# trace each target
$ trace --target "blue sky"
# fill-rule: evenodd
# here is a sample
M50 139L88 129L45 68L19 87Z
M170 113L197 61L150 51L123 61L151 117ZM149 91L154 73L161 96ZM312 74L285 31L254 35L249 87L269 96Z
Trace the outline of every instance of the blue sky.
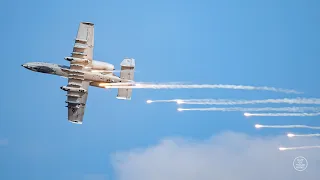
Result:
M270 130L257 131L252 127L256 122L285 124L294 123L304 123L310 125L320 125L317 117L300 118L245 118L239 112L176 112L176 104L145 104L146 99L202 98L256 99L294 97L299 96L270 92L236 90L194 89L159 90L145 89L134 89L132 101L121 101L116 99L116 90L106 90L91 87L83 125L78 126L67 121L67 110L65 106L65 92L58 87L68 84L65 78L36 73L24 69L20 65L27 62L40 61L62 64L69 64L63 58L70 55L79 23L83 21L92 21L95 25L95 38L94 59L113 63L118 69L124 57L132 57L136 59L136 81L157 82L183 82L215 84L236 84L260 86L269 86L292 89L305 92L304 97L317 97L320 87L318 81L320 64L319 60L320 24L319 1L278 0L260 1L249 0L203 1L148 1L144 0L130 1L42 1L1 1L0 6L2 41L1 47L3 68L1 72L2 81L0 111L0 137L5 145L0 146L0 179L56 179L85 178L97 175L114 180L115 174L111 157L114 153L140 147L148 147L157 143L164 138L176 136L201 140L225 131L239 132L254 136L273 136L286 132Z

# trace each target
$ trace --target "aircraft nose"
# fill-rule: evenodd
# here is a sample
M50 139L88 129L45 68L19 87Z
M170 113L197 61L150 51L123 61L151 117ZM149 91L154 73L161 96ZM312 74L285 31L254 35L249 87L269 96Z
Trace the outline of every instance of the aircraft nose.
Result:
M25 68L29 69L29 66L25 64L20 65Z

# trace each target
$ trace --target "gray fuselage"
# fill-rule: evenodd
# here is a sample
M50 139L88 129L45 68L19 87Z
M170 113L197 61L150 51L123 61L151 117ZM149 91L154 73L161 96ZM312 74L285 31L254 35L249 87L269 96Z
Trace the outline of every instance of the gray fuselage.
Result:
M68 78L68 72L65 72L71 68L68 66L55 64L42 62L31 62L29 63L23 64L22 66L30 70L37 72L49 74L56 75ZM110 83L123 82L123 79L120 78L114 75L113 74L113 73L109 71L109 73L104 72L104 73L99 72L95 72L90 69L87 70L81 70L84 74L84 80L87 81L92 82L90 85L100 87L96 84L99 83Z

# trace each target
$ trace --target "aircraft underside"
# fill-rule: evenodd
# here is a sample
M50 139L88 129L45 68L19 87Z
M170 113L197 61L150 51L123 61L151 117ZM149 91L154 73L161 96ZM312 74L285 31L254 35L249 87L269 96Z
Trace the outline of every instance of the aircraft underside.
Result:
M93 60L94 34L94 24L87 22L80 23L73 50L70 57L65 57L65 60L70 61L70 66L59 65L47 63L37 62L23 64L22 66L32 71L62 76L68 78L68 85L59 87L63 90L67 92L67 100L66 100L68 111L68 120L73 123L82 124L88 93L88 87L90 86L101 87L100 83L118 83L129 82L133 84L135 64L135 60L131 58L125 58L120 65L121 66L120 77L114 75L111 71L115 70L114 65L105 62ZM120 99L131 100L132 88L119 88L117 98Z

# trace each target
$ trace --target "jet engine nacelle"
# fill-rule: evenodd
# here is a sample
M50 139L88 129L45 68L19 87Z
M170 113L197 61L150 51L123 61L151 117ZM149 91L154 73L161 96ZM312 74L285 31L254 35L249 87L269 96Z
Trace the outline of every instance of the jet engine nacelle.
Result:
M92 69L97 70L105 70L110 71L115 70L114 65L104 62L93 60L92 63Z
M88 91L82 88L71 87L65 86L61 86L63 87L59 87L63 90L66 91L81 92L85 93Z
M64 59L68 61L70 61L76 63L89 63L89 61L90 60L81 58L69 57L65 57Z

